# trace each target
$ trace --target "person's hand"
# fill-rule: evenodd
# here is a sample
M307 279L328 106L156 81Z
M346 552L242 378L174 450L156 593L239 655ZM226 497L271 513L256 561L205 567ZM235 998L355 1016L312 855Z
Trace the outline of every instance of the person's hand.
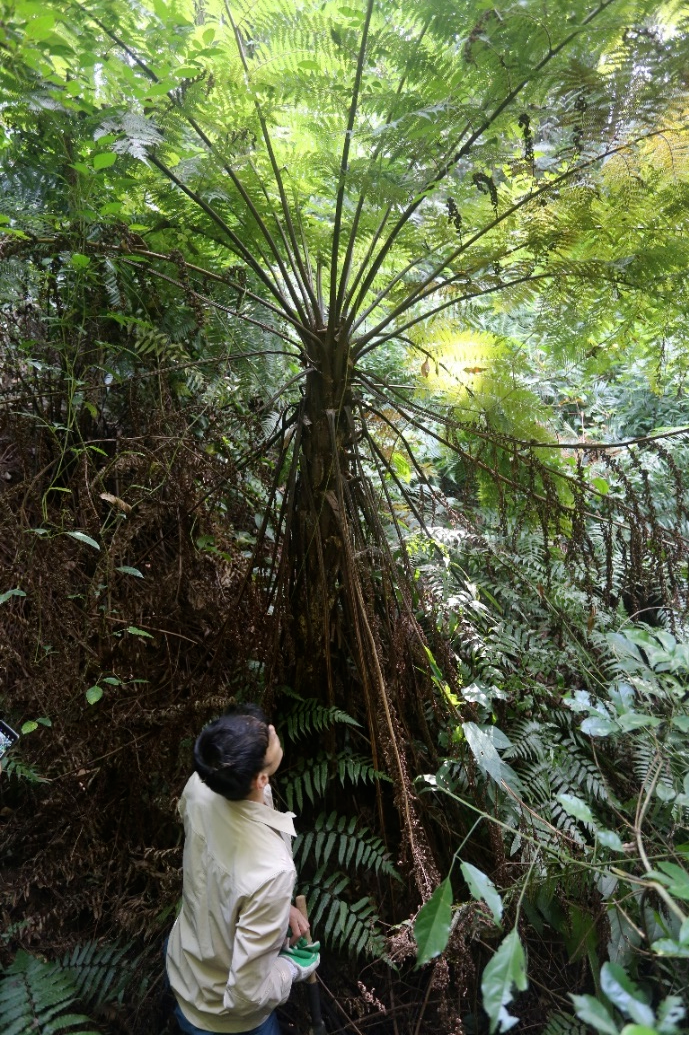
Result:
M298 942L301 937L305 936L309 931L309 923L303 914L295 906L291 906L289 914L289 926L291 931L290 946L294 946Z
M303 981L313 974L320 964L320 942L307 943L303 937L295 946L280 952L279 957L287 961L291 971L293 982Z

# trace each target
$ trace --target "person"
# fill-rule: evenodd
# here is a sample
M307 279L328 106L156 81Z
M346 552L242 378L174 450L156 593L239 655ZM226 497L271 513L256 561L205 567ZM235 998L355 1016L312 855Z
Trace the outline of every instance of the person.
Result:
M280 1034L275 1008L287 1000L293 982L306 978L318 967L318 944L303 954L288 949L299 941L302 948L309 923L291 903L296 874L291 851L291 839L295 834L292 813L280 813L273 806L269 780L279 767L283 753L278 734L259 708L251 704L235 708L209 725L200 733L194 748L194 772L185 787L178 806L185 828L182 908L168 939L166 958L167 976L177 1003L175 1014L182 1033L215 1033Z

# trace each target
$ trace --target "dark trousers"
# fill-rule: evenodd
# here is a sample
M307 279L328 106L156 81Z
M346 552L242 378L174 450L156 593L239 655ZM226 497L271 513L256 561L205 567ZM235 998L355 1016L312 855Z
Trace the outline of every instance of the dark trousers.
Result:
M281 1031L278 1024L277 1015L274 1010L267 1019L258 1027L249 1031L241 1031L242 1034L253 1035L280 1035ZM179 1005L177 1005L174 1014L181 1032L185 1034L204 1035L214 1034L214 1031L205 1031L194 1026L184 1015Z

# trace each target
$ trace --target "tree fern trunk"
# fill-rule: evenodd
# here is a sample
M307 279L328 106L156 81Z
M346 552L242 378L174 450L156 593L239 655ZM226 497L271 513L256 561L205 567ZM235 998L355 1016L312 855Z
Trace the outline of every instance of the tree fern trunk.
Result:
M300 693L335 701L332 667L333 640L338 629L338 600L342 583L343 530L337 487L350 477L351 433L347 416L351 411L351 391L348 341L334 339L324 332L315 360L315 369L306 380L298 479L295 488L295 521L291 546L292 564L291 609L294 629L296 686Z

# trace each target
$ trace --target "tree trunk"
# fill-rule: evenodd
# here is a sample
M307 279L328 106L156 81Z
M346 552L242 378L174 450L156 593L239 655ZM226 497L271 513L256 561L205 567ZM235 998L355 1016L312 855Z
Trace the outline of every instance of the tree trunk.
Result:
M294 635L296 688L301 694L334 701L337 676L333 667L333 656L337 651L344 542L347 519L343 512L343 487L350 478L352 437L349 345L346 340L332 339L325 333L313 361L316 369L307 375L303 414L298 475L295 491L295 520L293 525L291 551L294 562L290 599Z

